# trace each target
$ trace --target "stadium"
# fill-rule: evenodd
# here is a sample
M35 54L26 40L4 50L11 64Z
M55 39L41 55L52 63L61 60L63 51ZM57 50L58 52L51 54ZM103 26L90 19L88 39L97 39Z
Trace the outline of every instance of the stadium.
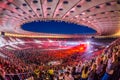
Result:
M120 22L120 0L0 0L0 80L120 80Z

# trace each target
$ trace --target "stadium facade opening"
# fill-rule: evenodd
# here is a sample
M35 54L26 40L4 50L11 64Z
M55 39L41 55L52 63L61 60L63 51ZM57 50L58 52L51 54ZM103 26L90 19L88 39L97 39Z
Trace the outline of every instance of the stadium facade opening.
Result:
M34 32L43 33L58 34L71 34L69 35L73 34L77 34L75 35L82 34L96 34L96 31L91 28L87 27L88 26L78 25L76 24L63 21L57 21L50 20L46 21L37 21L26 23L21 26L22 29L27 31Z

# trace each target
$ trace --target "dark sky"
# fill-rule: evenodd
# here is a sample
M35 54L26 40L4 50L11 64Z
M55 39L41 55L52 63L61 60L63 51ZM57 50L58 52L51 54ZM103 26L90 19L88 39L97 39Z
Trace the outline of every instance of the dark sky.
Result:
M38 21L40 22L35 22L27 23L21 26L23 27L20 27L24 30L35 32L47 33L60 34L91 34L96 33L96 31L92 29L87 27L74 24L70 23L63 22L51 21L45 21L47 22L43 21Z

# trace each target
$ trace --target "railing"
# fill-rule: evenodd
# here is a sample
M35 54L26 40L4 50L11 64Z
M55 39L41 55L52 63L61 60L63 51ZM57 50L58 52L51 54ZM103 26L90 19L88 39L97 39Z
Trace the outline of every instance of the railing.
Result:
M32 73L21 73L17 74L8 74L5 76L5 80L34 80Z

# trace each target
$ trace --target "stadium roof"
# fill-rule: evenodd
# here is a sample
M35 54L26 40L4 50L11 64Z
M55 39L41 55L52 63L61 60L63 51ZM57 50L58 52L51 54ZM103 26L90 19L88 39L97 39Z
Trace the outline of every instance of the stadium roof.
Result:
M40 20L41 21L53 20L60 21L58 20L63 21L78 24L87 26L97 31L98 32L94 35L101 36L120 36L120 1L118 0L0 0L0 31L6 33L6 35L17 35L17 34L25 36L27 35L28 36L32 35L33 36L38 36L41 34L42 34L43 38L45 35L46 37L52 34L43 33L37 33L26 31L21 28L21 25L26 23ZM62 36L66 37L68 35L58 35L57 36L56 34L51 36L55 36L60 37ZM71 35L69 35L70 38L70 36L74 37ZM79 36L78 34L77 36Z

